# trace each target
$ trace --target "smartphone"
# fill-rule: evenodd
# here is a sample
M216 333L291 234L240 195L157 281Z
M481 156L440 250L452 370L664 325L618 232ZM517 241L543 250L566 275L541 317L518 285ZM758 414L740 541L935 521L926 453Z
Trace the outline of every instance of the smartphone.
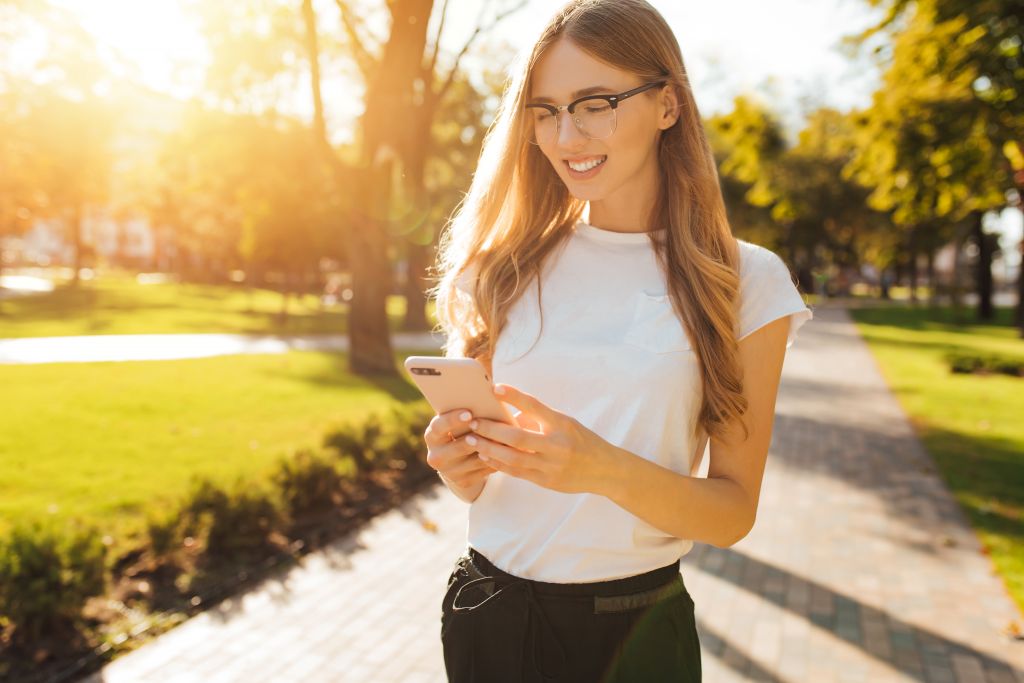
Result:
M483 364L472 358L457 358L426 356L410 356L404 361L404 365L414 382L436 413L440 414L457 409L467 409L475 416L516 425L513 414L508 407L493 394L492 383Z

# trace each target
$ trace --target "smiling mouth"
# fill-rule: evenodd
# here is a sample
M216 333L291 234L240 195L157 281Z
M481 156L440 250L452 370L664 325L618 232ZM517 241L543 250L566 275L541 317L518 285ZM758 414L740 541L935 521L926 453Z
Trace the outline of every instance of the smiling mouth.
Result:
M581 163L566 161L565 162L568 167L574 171L579 172L586 172L602 164L607 159L607 155L601 156L603 157L591 159Z

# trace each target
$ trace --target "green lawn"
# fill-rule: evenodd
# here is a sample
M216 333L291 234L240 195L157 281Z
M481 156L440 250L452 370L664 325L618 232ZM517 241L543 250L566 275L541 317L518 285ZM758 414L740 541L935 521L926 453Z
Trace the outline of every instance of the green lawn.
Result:
M290 298L287 318L284 322L279 317L283 299L277 292L261 289L250 290L242 286L164 283L140 285L132 275L115 273L81 283L77 289L61 284L51 293L0 300L0 338L112 334L199 333L292 334L343 333L347 331L346 304L337 304L322 308L314 295ZM390 296L387 307L393 330L397 331L405 312L405 299L401 296Z
M350 377L345 354L294 352L281 355L241 355L182 361L0 366L0 529L13 518L55 512L102 521L121 533L137 527L143 511L184 491L191 474L206 474L227 482L239 474L254 474L294 448L316 444L336 421L387 408L391 401L422 400L413 386L403 380L378 385ZM911 308L898 304L851 311L884 374L983 540L1016 601L1024 608L1024 378L952 375L941 357L946 350L969 349L1024 355L1024 343L1010 324L1010 311L1002 308L995 324L956 326L948 309ZM143 333L340 333L346 330L345 306L321 309L315 296L292 302L287 325L276 320L282 297L273 292L225 286L161 284L142 285L122 274L84 283L77 291L62 287L51 294L0 301L0 337ZM395 330L404 312L404 299L392 296L387 308Z
M100 521L120 539L138 529L143 512L186 490L191 474L208 475L228 484L238 475L254 475L299 446L317 446L332 424L369 413L386 411L392 403L422 400L418 391L404 378L376 383L352 377L346 370L348 357L342 353L294 352L278 355L242 355L178 361L25 365L0 365L0 473L0 528L19 517L47 514L48 509L63 517L73 516ZM409 354L396 353L396 364Z
M1017 604L1024 610L1024 379L1000 375L978 376L951 373L942 357L946 351L958 349L1002 353L1024 358L1024 344L1011 324L1011 309L999 309L995 324L954 325L950 309L892 307L851 310L861 335L868 341L882 372L944 476L959 503L967 513Z

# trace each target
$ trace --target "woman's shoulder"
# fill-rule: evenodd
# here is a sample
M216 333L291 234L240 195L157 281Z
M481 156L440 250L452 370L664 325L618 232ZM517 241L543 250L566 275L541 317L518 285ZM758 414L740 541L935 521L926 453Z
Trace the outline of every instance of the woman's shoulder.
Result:
M777 253L763 246L737 239L740 262L740 293L739 333L737 338L741 339L763 325L784 315L796 315L791 325L786 348L792 344L801 325L812 317L812 311L806 304L788 265Z
M780 256L770 249L758 244L737 238L738 251L740 264L740 277L746 279L757 273L762 272L766 269L777 269L780 265L785 267L785 263Z
M750 287L766 281L770 282L790 278L790 266L786 265L781 256L766 247L737 238L736 243L739 256L739 278L741 287Z

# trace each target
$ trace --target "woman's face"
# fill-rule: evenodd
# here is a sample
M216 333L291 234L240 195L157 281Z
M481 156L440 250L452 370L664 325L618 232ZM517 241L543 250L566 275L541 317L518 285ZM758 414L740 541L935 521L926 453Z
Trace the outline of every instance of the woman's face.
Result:
M607 138L592 139L581 133L565 110L559 112L557 138L539 141L539 147L572 194L580 200L601 201L640 178L650 178L657 162L656 147L661 130L670 127L677 117L673 112L666 113L666 107L674 110L671 89L656 87L618 102L614 132ZM551 45L535 65L527 102L565 105L587 94L619 94L645 84L637 75L614 67L590 55L564 37ZM532 127L537 116L550 114L541 109L529 108L524 112L526 127ZM603 160L599 166L584 172L575 171L569 164L589 166L594 160ZM585 91L598 87L597 91Z

